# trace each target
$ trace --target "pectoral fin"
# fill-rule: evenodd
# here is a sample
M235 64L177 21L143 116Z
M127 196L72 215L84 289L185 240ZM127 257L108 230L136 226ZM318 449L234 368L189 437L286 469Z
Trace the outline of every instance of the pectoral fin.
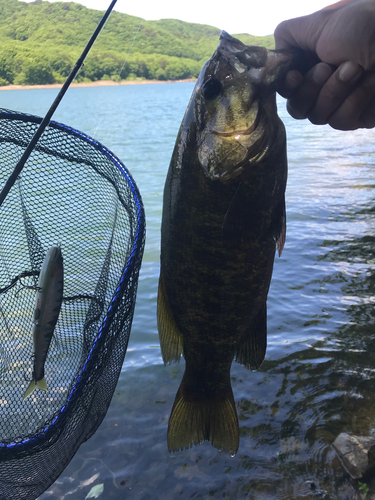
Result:
M164 276L163 272L161 270L159 281L159 285L157 303L157 321L162 354L163 360L165 364L172 362L179 362L181 354L183 353L183 337L175 322L166 291Z
M259 215L259 211L256 202L251 198L251 194L245 184L241 181L232 197L225 216L222 227L222 236L223 244L238 248L243 246L258 239L262 231L262 221Z
M223 222L222 231L222 239L224 244L232 245L236 247L240 247L244 241L248 240L251 236L249 230L249 219L247 211L248 207L246 201L246 197L242 187L242 183L240 182L231 200Z
M273 236L275 241L279 256L281 256L285 244L286 232L286 218L285 201L285 197L284 197L277 206L275 212L274 220L272 228Z
M241 341L238 347L235 358L239 363L244 365L247 369L255 370L259 368L263 361L265 356L267 343L267 315L266 302L254 319L251 326Z

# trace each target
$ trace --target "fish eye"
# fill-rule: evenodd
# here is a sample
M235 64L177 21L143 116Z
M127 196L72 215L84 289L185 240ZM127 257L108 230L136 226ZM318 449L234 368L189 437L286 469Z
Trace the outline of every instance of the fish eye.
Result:
M214 78L209 78L203 85L203 89L202 87L204 98L208 100L212 99L219 95L222 89L222 83L218 80Z

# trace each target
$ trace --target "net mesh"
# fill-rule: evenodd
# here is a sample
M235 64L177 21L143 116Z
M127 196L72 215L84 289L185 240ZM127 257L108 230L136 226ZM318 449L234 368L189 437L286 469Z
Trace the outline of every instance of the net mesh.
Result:
M145 222L142 202L134 181L122 163L100 143L82 133L62 124L51 122L41 138L19 177L0 208L0 499L35 499L59 476L81 444L93 434L106 414L120 373L128 342L135 303L137 285L145 238ZM37 282L42 263L49 248L60 245L64 261L64 299L45 365L46 391L37 390L23 402L23 395L32 377L33 367L33 343L32 332ZM0 109L0 187L4 185L40 123L42 118Z

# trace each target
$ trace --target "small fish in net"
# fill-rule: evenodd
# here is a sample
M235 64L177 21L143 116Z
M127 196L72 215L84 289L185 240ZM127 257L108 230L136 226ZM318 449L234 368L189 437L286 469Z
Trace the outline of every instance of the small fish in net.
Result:
M36 388L47 391L47 385L44 376L44 367L49 348L61 308L63 297L63 259L60 247L51 247L47 253L41 268L37 285L37 289L34 314L33 338L34 348L34 359L32 379L24 394L23 401L32 394Z
M145 239L145 215L139 191L128 170L114 154L97 141L66 125L50 122L14 185L0 207L0 496L0 500L17 499L35 499L59 476L81 444L93 434L105 416L119 376L127 347L134 309L138 279ZM37 354L33 339L37 296L42 287L39 279L44 260L52 248L59 248L63 257L63 294L59 313L43 366L46 390L34 390L22 401L30 381L36 380ZM4 184L41 122L41 118L0 108L0 186Z

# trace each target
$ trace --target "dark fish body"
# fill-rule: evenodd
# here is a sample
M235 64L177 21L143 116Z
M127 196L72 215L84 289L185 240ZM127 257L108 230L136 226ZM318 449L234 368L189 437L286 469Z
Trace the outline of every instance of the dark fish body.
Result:
M47 391L47 386L44 376L44 367L53 333L57 322L61 307L63 296L63 259L60 247L52 247L47 253L41 269L38 281L34 317L33 337L34 353L33 378L25 392L23 399L24 401L37 388Z
M168 430L168 447L172 452L208 440L217 448L235 454L239 443L239 428L230 381L230 368L234 358L250 369L257 369L264 359L266 348L266 303L276 246L281 254L285 239L285 192L287 173L285 128L276 113L275 90L278 82L291 67L293 57L289 54L257 47L248 47L224 32L217 50L203 68L196 85L178 135L165 185L162 225L161 260L158 300L158 326L164 363L179 361L181 353L186 361L186 369L172 409Z

